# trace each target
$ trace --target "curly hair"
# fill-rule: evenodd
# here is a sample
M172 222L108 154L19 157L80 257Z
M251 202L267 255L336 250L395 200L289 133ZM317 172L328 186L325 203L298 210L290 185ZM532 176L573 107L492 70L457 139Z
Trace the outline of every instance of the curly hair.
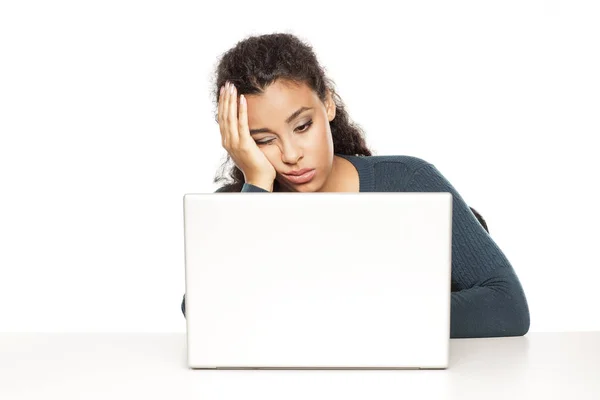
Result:
M311 46L290 33L273 33L246 37L222 55L216 69L216 78L212 94L215 107L215 121L218 121L219 88L229 80L235 85L239 95L262 94L268 86L279 80L297 84L305 84L315 92L320 100L325 104L328 89L331 93L336 107L336 116L330 123L334 153L348 155L371 156L372 152L366 145L362 128L351 120L340 97L335 90L333 81L326 77L324 69L319 63ZM232 158L228 155L214 179L214 184L226 180L226 184L217 191L240 192L245 181L243 172L234 164L230 167L227 175L226 169ZM275 180L272 191L278 191L279 186Z

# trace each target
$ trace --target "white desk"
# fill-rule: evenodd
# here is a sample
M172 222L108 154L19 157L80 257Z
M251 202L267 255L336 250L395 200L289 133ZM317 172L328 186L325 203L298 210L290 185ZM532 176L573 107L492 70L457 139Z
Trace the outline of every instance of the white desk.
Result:
M177 400L246 399L308 400L319 399L452 399L508 400L521 399L600 399L600 332L574 333L530 333L523 337L451 340L450 368L446 370L191 370L186 366L186 339L184 333L164 334L114 334L94 333L86 334L0 333L0 400L37 399L173 399Z

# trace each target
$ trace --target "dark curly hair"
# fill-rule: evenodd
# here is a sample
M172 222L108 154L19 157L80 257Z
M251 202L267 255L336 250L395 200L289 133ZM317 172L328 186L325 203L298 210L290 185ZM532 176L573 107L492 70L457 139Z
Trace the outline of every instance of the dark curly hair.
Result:
M269 85L279 80L300 84L304 83L316 93L324 104L329 89L336 106L336 116L330 123L334 153L349 155L371 156L372 152L366 145L362 128L350 120L343 102L335 90L333 81L325 76L325 70L319 63L312 47L290 33L273 33L256 36L250 36L240 41L232 48L223 54L217 66L214 87L212 94L215 106L215 121L218 121L219 88L228 81L232 82L236 87L238 94L250 95L263 93ZM229 169L227 177L225 171L232 158L228 155L214 179L214 184L226 180L225 186L218 189L219 192L240 192L245 181L243 173L234 163ZM279 186L276 180L273 185L273 192L279 191Z

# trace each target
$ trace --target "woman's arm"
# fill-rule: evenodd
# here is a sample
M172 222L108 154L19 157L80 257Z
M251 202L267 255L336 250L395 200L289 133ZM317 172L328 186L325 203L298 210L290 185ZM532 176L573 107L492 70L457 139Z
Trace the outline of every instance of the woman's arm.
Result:
M527 300L519 279L509 261L450 182L440 173L434 165L428 163L415 171L406 188L406 192L450 192L453 196L452 237L452 278L458 291L451 293L451 317L450 338L458 338L513 336L521 336L529 332L530 318Z

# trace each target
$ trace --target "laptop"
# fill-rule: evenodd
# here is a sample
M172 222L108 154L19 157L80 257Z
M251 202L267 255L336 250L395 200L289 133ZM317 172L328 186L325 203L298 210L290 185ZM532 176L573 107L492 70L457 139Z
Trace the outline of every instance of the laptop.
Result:
M184 232L187 350L187 366L196 369L447 369L449 360L452 212L452 196L450 192L303 193L291 192L257 193L224 193L184 194Z

